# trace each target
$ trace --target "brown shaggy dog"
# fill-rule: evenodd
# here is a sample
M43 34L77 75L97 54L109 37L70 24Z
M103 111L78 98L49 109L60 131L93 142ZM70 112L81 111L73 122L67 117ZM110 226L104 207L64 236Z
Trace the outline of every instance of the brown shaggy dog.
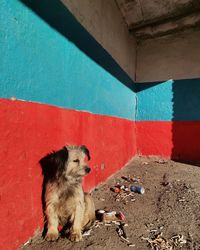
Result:
M87 154L88 159L90 159L89 150L83 145L81 146L67 146L56 152L49 154L40 160L40 163L42 167L44 178L43 194L44 202L44 211L47 221L47 228L46 239L50 241L57 240L59 236L58 225L66 226L66 224L70 225L70 233L69 237L71 241L80 241L82 238L82 231L88 229L93 223L95 219L95 209L93 201L90 195L83 192L82 185L82 177L86 175L91 171L85 160Z

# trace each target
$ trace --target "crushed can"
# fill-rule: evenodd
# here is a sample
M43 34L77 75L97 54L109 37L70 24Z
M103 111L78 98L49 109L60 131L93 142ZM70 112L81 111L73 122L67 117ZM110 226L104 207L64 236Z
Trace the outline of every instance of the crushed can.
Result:
M119 193L123 190L118 187L111 187L110 190L116 193Z
M120 210L120 212L116 214L116 217L121 220L125 220L125 216Z
M122 176L121 178L127 181L130 181L131 180L130 176Z
M131 191L135 193L144 194L145 190L142 186L140 186L132 185L130 188Z

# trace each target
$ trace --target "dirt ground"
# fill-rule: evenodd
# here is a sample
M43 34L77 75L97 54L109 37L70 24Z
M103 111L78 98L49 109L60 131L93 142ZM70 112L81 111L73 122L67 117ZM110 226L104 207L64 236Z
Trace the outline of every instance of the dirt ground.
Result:
M107 249L133 249L137 250L154 249L170 250L174 249L193 250L200 250L200 167L192 165L179 163L172 161L168 161L158 158L149 158L137 157L124 168L108 180L108 181L92 192L95 201L96 209L103 209L107 211L121 211L125 216L124 223L128 224L123 227L126 233L127 241L119 236L119 229L120 225L112 224L107 225L99 223L92 229L89 236L85 236L83 241L76 243L72 243L66 238L61 238L56 242L48 242L43 239L40 234L28 242L21 248L24 250L41 250L47 249L51 250L60 249L75 249L73 250L84 249L98 250ZM133 184L142 185L145 190L145 194L137 194L130 192L133 196L127 196L128 192L122 191L119 195L109 189L115 186L118 182L129 187ZM124 180L120 177L129 175L139 181L132 183Z

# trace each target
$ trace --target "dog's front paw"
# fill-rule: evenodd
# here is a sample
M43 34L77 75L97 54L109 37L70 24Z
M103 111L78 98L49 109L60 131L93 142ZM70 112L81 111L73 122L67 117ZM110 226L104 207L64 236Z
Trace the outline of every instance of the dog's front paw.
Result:
M54 241L58 239L59 235L58 230L48 230L48 231L45 238L47 241Z
M69 237L70 240L76 242L83 240L82 239L82 234L80 233L76 233L72 232Z

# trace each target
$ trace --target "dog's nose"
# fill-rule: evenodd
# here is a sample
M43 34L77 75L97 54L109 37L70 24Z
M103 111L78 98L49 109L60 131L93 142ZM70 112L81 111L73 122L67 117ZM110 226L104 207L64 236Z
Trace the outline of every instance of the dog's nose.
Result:
M86 174L87 172L88 174L91 170L91 168L87 167L85 167Z

